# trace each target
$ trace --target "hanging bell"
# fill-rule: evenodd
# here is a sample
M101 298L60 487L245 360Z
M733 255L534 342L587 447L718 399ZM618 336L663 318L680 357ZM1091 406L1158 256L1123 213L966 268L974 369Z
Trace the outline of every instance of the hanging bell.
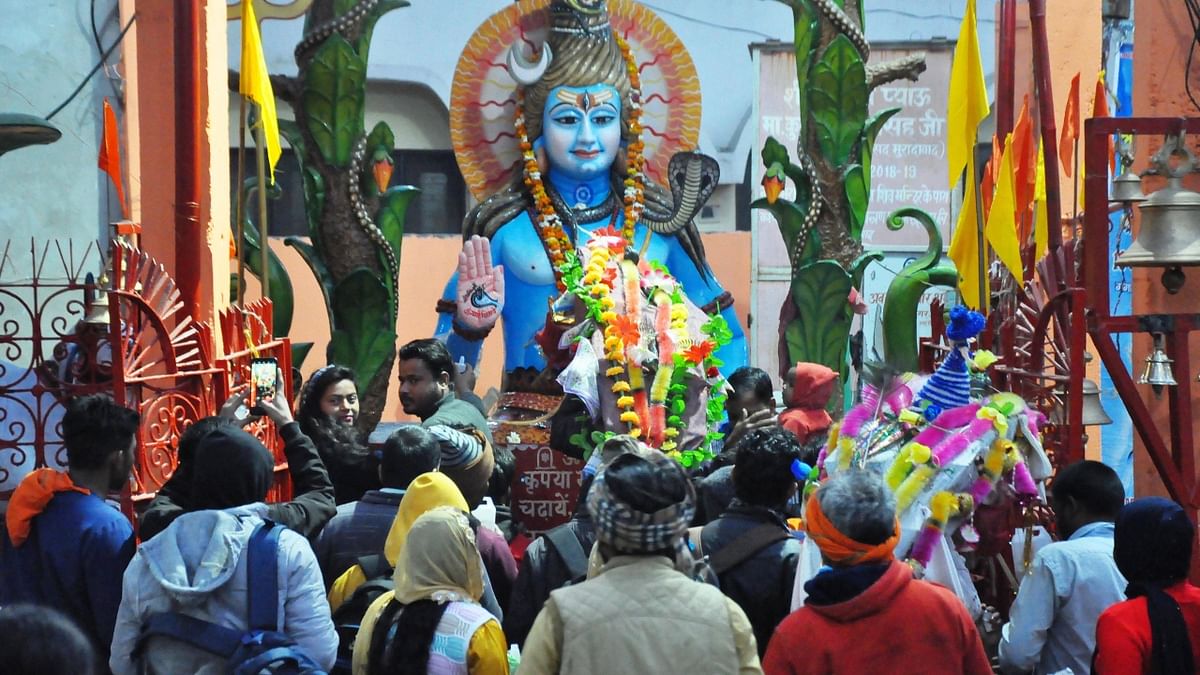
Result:
M1140 204L1141 218L1138 236L1126 251L1117 256L1114 264L1120 267L1166 267L1162 282L1170 294L1178 293L1185 279L1180 267L1200 265L1200 193L1185 189L1181 183L1182 177L1190 173L1195 166L1195 158L1178 137L1170 137L1153 160L1156 173L1169 177L1168 185L1152 194L1147 200ZM1170 157L1180 155L1184 158L1175 166L1170 166Z
M1146 368L1137 383L1142 384L1150 384L1158 392L1165 386L1176 386L1177 382L1173 374L1172 364L1173 360L1168 357L1162 347L1162 335L1155 335L1155 349L1145 358Z
M84 321L85 324L101 325L108 325L110 319L109 312L109 303L107 290L99 287L95 298L92 302L85 316Z
M1095 426L1111 424L1112 420L1107 414L1101 403L1099 386L1092 380L1084 379L1082 385L1083 402L1082 407L1082 426ZM1056 406L1049 415L1050 423L1057 425L1062 425L1066 423L1066 414L1064 406ZM1065 400L1067 393L1065 389L1058 389L1056 392L1061 399Z
M1142 178L1127 167L1124 172L1113 179L1110 197L1110 201L1131 204L1146 201L1146 197L1142 190Z

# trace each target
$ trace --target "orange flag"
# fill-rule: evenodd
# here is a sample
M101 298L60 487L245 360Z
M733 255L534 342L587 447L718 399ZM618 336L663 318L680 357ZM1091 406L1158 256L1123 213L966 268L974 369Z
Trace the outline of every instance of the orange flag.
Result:
M1101 70L1098 75L1093 102L1093 108L1091 117L1110 117L1108 105L1107 89L1105 83L1105 71ZM1115 171L1115 166L1114 145L1111 135L1108 139L1108 153L1110 169Z
M106 96L103 101L103 135L98 160L98 167L110 176L114 185L124 218L128 219L129 215L125 199L121 168L120 145L115 114Z
M995 175L1003 154L998 138L994 135L993 138L993 149L992 156L985 165L981 180L980 193L983 214L989 213L996 184Z
M1032 122L1029 112L1029 95L1027 94L1013 130L1012 160L1014 187L1015 209L1018 224L1022 223L1034 199L1036 180L1037 147L1033 132Z
M1059 146L1059 157L1063 170L1068 177L1072 175L1076 142L1079 136L1080 122L1079 95L1080 73L1077 72L1072 79L1070 88L1065 107Z

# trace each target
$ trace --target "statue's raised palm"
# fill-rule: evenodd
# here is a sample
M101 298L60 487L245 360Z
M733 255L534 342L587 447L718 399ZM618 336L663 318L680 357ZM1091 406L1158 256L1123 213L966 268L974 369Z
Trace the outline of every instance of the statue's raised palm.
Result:
M497 321L504 306L504 271L502 265L493 266L489 239L473 235L465 244L458 260L457 303L457 320L460 326L471 330L484 331L491 329Z

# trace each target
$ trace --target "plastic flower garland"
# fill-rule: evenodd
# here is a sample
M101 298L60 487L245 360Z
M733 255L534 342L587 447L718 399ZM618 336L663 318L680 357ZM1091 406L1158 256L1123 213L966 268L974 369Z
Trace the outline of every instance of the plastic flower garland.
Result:
M713 429L722 417L725 398L724 380L717 371L722 362L712 354L732 338L727 324L719 315L711 316L701 328L704 338L693 342L687 335L688 308L681 288L665 268L657 263L638 265L624 255L626 241L608 229L595 232L588 245L586 265L581 265L573 252L566 252L562 278L569 291L587 308L587 315L602 332L604 357L609 361L604 373L613 379L612 388L621 422L629 427L627 433L659 448L688 468L712 457L711 442L722 434L709 432L698 448L680 452L677 441L685 425L683 417L687 407L687 377L702 377L710 393L705 416L708 428ZM644 303L649 301L654 311L652 353L643 344L641 319ZM656 368L647 393L644 367ZM612 295L620 283L620 304Z
M624 215L622 233L626 241L633 242L635 227L644 208L644 179L643 172L645 163L644 146L641 136L642 129L641 125L640 72L637 63L627 42L614 32L614 37L624 59L630 84L629 134L634 138L626 147L626 166L627 170L623 193Z

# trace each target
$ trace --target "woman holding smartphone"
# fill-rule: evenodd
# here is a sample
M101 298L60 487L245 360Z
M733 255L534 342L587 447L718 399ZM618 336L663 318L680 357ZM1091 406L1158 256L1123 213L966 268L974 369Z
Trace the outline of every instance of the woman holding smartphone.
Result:
M312 439L331 476L337 504L359 500L366 491L380 488L377 465L365 443L365 436L354 426L359 412L359 400L353 370L332 364L315 372L303 389L296 417L302 431Z

